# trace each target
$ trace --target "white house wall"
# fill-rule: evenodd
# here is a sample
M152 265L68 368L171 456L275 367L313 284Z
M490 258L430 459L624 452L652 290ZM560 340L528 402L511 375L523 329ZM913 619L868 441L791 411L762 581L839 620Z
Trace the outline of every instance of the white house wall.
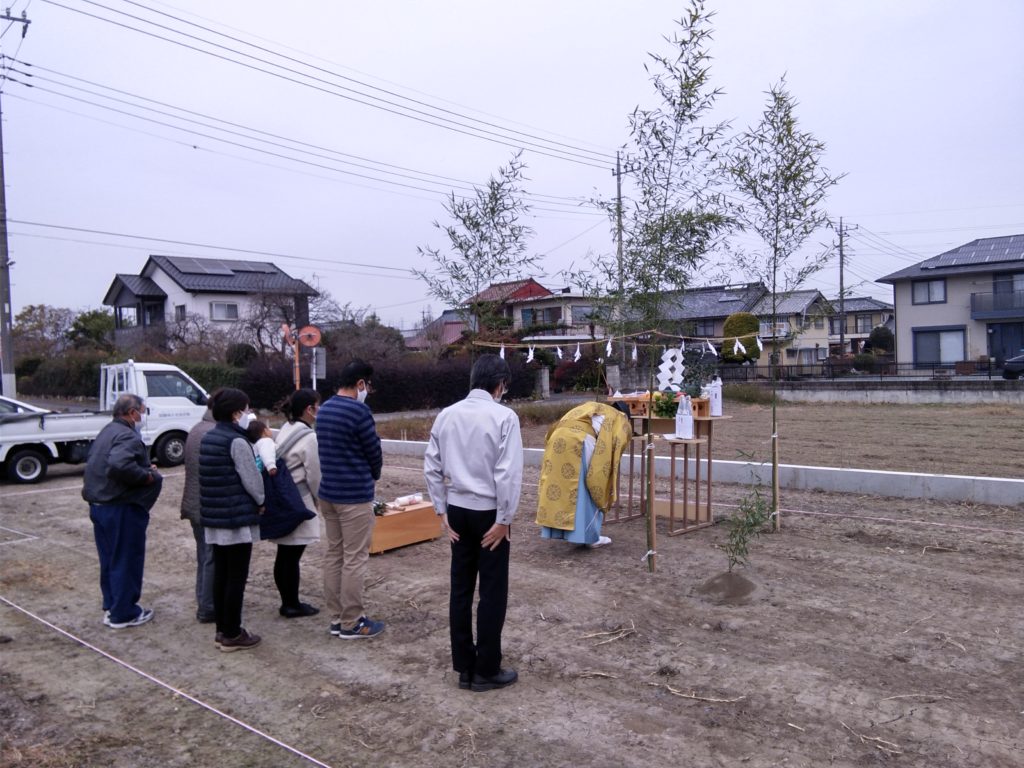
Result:
M965 330L965 360L975 360L988 353L988 343L986 322L971 320L971 293L992 291L991 274L975 274L962 276L945 276L946 290L946 302L934 304L912 304L912 281L901 281L894 286L894 302L896 309L896 332L897 362L910 364L914 362L913 330L931 327L964 326Z

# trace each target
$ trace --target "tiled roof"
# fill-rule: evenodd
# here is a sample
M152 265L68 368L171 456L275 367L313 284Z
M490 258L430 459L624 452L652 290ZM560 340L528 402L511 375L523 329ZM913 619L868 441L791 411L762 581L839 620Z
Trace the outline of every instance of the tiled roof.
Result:
M158 267L184 290L194 293L269 293L314 296L318 293L303 281L291 277L272 263L247 261L208 259L151 255L142 271L142 275L151 275L154 267Z
M550 295L551 291L538 283L532 278L493 284L466 301L467 304L480 302L504 302L514 299Z
M810 290L794 291L778 296L775 312L779 316L784 316L804 313L818 298L825 300L819 290ZM751 312L761 318L772 314L772 297L770 293L763 296Z
M878 282L892 283L903 280L914 279L924 279L954 274L987 273L1002 269L1018 269L1024 265L1024 234L988 238L980 238L880 278Z
M406 342L406 346L411 349L425 349L437 344L445 346L452 344L459 340L468 326L465 320L454 310L445 310L439 317L432 321ZM470 327L474 324L474 319L470 317Z
M103 305L113 306L122 292L127 290L134 298L157 299L165 299L167 295L158 285L150 279L138 275L122 274L116 274L103 300Z
M665 320L683 320L724 318L736 312L752 311L752 307L766 290L761 283L748 283L750 284L696 287L683 292L666 295L663 309Z
M843 300L843 308L845 312L892 311L894 308L892 304L875 299L871 297L848 297ZM833 299L828 300L831 304L834 311L839 313L840 301L838 297Z

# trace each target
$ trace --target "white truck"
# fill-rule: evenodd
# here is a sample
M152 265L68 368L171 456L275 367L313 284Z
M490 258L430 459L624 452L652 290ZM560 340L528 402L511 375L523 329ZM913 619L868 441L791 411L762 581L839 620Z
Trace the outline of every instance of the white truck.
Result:
M49 464L61 462L75 464L85 461L91 443L112 417L110 411L120 394L133 393L144 399L145 407L142 424L142 437L156 463L163 466L173 466L182 463L187 432L204 416L208 395L202 387L175 365L129 362L102 366L100 376L100 411L76 413L34 412L0 413L0 464L11 482L34 483L44 479Z

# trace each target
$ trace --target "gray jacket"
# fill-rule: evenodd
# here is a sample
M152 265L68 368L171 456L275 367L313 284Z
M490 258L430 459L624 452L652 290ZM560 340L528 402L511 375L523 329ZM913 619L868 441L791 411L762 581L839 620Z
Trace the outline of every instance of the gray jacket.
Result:
M181 519L187 519L196 524L200 522L199 452L203 436L216 425L211 412L208 408L201 421L191 428L186 441L184 453L184 466L185 472L184 487L181 504Z
M104 427L91 445L86 466L82 495L84 499L92 504L109 505L133 505L141 507L147 511L154 505L161 490L162 478L156 470L152 469L148 450L141 438L129 422L120 418L116 418Z

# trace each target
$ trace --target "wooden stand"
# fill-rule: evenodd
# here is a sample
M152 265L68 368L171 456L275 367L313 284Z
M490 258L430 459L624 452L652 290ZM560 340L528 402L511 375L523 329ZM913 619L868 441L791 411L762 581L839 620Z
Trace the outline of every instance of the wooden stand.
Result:
M382 515L376 517L369 550L370 554L377 554L396 548L439 538L442 532L440 516L436 514L433 505L429 502L423 502L397 510L388 510Z
M654 499L655 515L669 517L667 535L675 536L712 525L710 478L710 470L705 484L706 502L701 503L701 447L709 442L704 438L694 438L686 439L663 437L670 445L670 492L668 500ZM682 503L677 505L677 485L676 472L677 450L679 446L683 446ZM691 505L689 498L689 467L691 446L695 447L695 463L694 500ZM677 514L683 523L680 527L676 526Z

